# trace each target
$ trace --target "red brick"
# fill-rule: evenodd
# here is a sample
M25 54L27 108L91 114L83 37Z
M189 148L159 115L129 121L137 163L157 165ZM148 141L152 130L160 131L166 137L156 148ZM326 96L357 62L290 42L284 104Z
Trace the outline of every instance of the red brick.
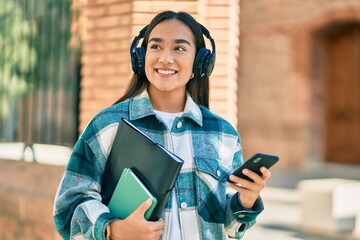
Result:
M118 26L117 27L102 29L95 29L91 31L87 32L87 33L84 38L84 41L101 41L118 40L124 38L124 36L128 36L129 34L129 29L128 27Z
M121 26L125 26L129 24L130 24L130 18L127 16L120 16L116 15L114 16L106 16L98 18L90 18L87 23L87 25L86 25L88 30L104 28L107 28Z
M87 0L87 2L88 6L99 5L113 4L115 3L127 1L129 0Z
M228 17L230 11L229 6L210 6L208 9L208 17L213 18L217 18Z
M209 18L211 19L207 19L207 23L208 29L227 29L229 28L229 24L230 20L229 18Z
M214 101L226 101L227 99L227 93L228 95L227 90L228 92L227 88L213 88L215 89L211 89L210 95L210 99Z
M88 65L92 65L100 63L104 63L106 61L106 57L105 53L100 53L96 54L83 54L81 57L81 63L84 64Z
M229 0L208 0L208 4L212 6L228 6L229 4Z
M82 83L81 86L86 88L89 87L89 88L106 86L109 87L114 87L125 88L127 85L130 79L131 78L126 78L129 80L122 79L122 77L115 75L114 76L98 77L87 77L82 79Z
M92 53L96 53L98 52L103 53L116 50L128 50L131 43L129 39L125 38L123 39L110 40L106 41L106 40L99 42L85 42L83 45L82 50L83 54Z
M174 11L180 11L195 12L197 7L197 3L196 1L190 2L192 1L134 1L133 7L133 11L136 12L150 12L157 13L157 12L170 9Z
M88 17L89 18L104 16L106 13L106 6L97 6L99 7L87 8L84 10L84 16Z
M110 15L115 15L129 13L129 17L130 16L132 4L131 2L123 2L125 3L112 4L107 7L107 14Z

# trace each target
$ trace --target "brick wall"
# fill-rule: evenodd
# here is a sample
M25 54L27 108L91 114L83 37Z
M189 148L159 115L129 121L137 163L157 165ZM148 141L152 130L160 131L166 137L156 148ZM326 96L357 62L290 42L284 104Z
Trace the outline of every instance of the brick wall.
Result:
M318 64L314 65L317 52L316 39L318 33L325 28L330 28L338 23L351 22L360 22L360 1L354 0L314 1L287 1L275 0L271 1L263 0L254 1L250 0L241 0L240 51L240 59L238 77L238 110L239 130L243 139L243 145L247 156L259 151L278 153L283 159L278 166L285 168L301 167L309 159L324 161L323 150L325 135L323 130L325 122L324 109L325 96L319 92L324 92L325 82L318 77L321 66Z
M82 65L80 99L80 121L79 132L83 130L90 119L100 110L112 104L122 94L132 75L129 54L129 47L133 38L138 34L139 29L149 22L155 14L162 10L186 11L192 14L197 20L205 25L210 31L217 44L217 64L211 79L211 107L214 111L227 118L236 126L236 61L238 41L239 4L237 0L199 0L177 1L81 0L74 0L73 9L78 12L72 26L73 37L70 44L78 44L77 34L81 35L82 53L81 61ZM61 239L55 230L52 214L54 197L65 167L51 166L41 164L0 160L0 239L4 240L21 239Z
M87 123L97 111L110 105L122 94L123 90L127 84L130 74L129 56L128 51L130 43L130 39L132 16L132 3L129 1L114 0L110 1L88 0L82 7L83 19L82 44L82 64L80 100L80 132L85 127Z
M238 47L238 31L239 5L237 0L230 1L208 0L166 1L122 0L87 0L82 3L83 23L82 28L82 68L80 114L80 132L84 129L89 120L100 110L116 101L123 93L131 77L132 73L130 64L129 49L132 40L143 26L149 23L152 18L159 12L163 10L186 11L192 14L197 20L205 25L210 31L217 44L217 64L211 79L211 86L210 107L217 113L225 117L235 126L237 122L236 109L236 69L237 51L232 51ZM209 41L208 48L212 49Z

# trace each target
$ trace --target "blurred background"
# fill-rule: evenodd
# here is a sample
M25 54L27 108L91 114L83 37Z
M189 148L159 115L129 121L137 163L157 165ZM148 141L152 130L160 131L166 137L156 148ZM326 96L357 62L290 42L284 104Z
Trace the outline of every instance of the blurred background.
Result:
M272 170L272 177L262 195L266 208L258 220L258 224L246 233L245 239L263 240L318 239L360 239L360 0L171 0L1 0L0 6L0 239L60 239L53 226L52 213L53 200L73 146L82 130L98 111L114 103L124 91L131 77L129 46L141 28L149 22L155 14L163 10L187 11L208 28L216 43L217 64L211 77L210 109L228 120L240 132L245 159L258 152L279 155L281 160Z

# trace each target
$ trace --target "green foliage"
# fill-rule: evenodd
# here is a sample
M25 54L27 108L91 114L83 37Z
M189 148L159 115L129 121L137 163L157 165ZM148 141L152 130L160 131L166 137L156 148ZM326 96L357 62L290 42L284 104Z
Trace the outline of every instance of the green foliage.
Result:
M48 143L59 142L72 143L74 135L66 136L67 132L76 132L79 58L80 46L73 47L69 46L71 35L70 27L72 19L71 0L42 0L38 1L26 0L0 0L0 141L25 141L24 138L32 142ZM68 125L63 125L65 118ZM64 128L70 129L65 132Z
M35 48L30 45L29 38L34 35L36 26L32 23L24 19L24 12L20 5L13 1L0 1L0 72L0 94L1 98L0 105L0 117L6 117L10 112L10 103L19 98L20 95L26 91L27 85L27 77L35 67L36 59L36 53Z

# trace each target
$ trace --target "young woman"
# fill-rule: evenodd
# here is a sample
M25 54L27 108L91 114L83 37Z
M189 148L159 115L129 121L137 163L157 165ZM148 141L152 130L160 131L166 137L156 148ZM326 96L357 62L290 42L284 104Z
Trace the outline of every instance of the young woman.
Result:
M262 177L248 170L244 173L255 181L251 182L231 175L230 179L238 184L227 184L228 174L242 164L243 159L239 135L231 125L208 109L209 93L209 79L215 60L215 45L213 41L212 51L206 49L203 35L212 40L207 30L198 23L188 13L167 11L158 14L144 30L142 46L138 48L135 40L131 50L134 75L126 93L117 103L97 114L91 121L77 142L56 196L54 210L54 218L57 231L66 239L167 239L212 239L216 240L232 238L240 239L246 230L254 224L257 216L264 208L259 195L271 175L268 169L262 168ZM183 159L184 163L160 220L155 222L145 221L144 214L151 204L151 200L146 201L126 219L117 219L101 201L101 179L119 122L120 117L126 118L152 138ZM227 193L227 185L237 192L233 194Z

